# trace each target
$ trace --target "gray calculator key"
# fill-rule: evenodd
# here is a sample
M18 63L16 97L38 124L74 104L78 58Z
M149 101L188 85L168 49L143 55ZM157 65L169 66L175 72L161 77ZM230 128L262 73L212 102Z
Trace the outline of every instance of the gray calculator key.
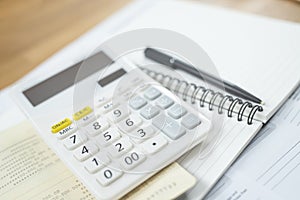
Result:
M129 103L132 108L136 110L141 108L147 104L147 101L143 98L139 96L135 96L135 97L129 100Z
M152 122L154 126L160 130L171 139L175 140L179 138L186 133L185 129L181 127L181 125L171 118L164 115L165 114L161 114L154 118Z
M174 104L174 101L167 96L164 95L162 96L156 101L156 105L164 109L168 108L169 107Z
M154 100L155 99L161 95L161 92L155 88L151 87L147 89L144 94L145 97L150 100Z
M148 105L142 109L140 113L145 119L150 119L157 115L158 113L159 115L160 110L156 106Z
M201 123L201 121L196 115L189 113L191 114L189 114L184 117L183 118L181 122L183 126L184 126L189 129L193 129L194 128Z
M179 104L175 104L175 105L171 107L168 111L168 114L172 117L176 119L178 119L187 113L186 109L180 105Z

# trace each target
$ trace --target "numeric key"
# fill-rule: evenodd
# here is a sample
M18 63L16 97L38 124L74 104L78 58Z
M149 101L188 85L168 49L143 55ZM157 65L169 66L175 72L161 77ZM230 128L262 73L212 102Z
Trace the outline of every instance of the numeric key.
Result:
M102 133L95 138L97 143L101 144L99 145L104 147L107 146L113 142L114 142L120 138L120 134L117 128L111 128L106 131Z
M119 157L123 155L125 153L129 151L132 147L133 146L131 142L126 138L123 138L114 143L112 145L109 149L109 154L110 152L111 156L115 157Z
M120 178L123 173L121 171L117 171L117 170L106 167L101 170L101 171L96 174L96 180L103 186L107 186L118 179L119 178Z
M63 144L64 142L64 146L69 150L72 150L76 148L85 142L87 139L86 135L85 135L81 133L77 132L73 134L64 139Z
M138 143L139 143L147 139L148 139L153 136L155 132L154 127L150 126L145 126L147 127L140 127L131 132L129 135L132 140Z
M94 121L88 125L87 125L85 129L89 135L94 136L98 135L99 133L104 132L108 127L109 129L109 124L106 119L102 118L100 118L95 121Z
M117 125L119 125L119 129L125 132L126 133L127 133L131 131L137 127L137 126L141 125L142 121L140 117L138 115L134 114L130 115L128 118L124 118L126 119L122 121Z
M86 170L90 173L94 173L105 167L105 165L109 164L110 162L110 160L106 154L102 153L99 153L85 161L84 165Z
M90 157L96 153L97 153L99 149L98 148L95 144L91 142L87 142L87 143L81 146L74 151L74 157L79 161L83 161Z
M143 162L146 158L146 156L139 151L138 150L134 150L124 155L121 159L121 163L122 167L126 170L129 170L135 167Z
M118 107L114 109L110 112L109 111L108 116L109 120L113 123L116 123L128 116L130 114L130 110L125 106L121 106L119 107Z

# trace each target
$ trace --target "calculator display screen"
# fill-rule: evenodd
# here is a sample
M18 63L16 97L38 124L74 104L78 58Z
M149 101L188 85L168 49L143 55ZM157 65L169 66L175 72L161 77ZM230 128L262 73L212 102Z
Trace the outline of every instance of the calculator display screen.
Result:
M120 77L126 73L126 71L125 70L121 68L121 69L118 70L114 72L109 75L98 81L99 85L103 87L108 84L112 82Z
M52 97L53 96L72 86L75 83L80 81L98 71L102 69L113 62L111 58L110 58L103 52L99 52L90 58L96 57L97 63L90 66L85 67L84 72L80 72L80 77L77 73L81 66L82 62L80 62L64 70L45 80L39 83L24 91L23 93L33 106L36 106Z

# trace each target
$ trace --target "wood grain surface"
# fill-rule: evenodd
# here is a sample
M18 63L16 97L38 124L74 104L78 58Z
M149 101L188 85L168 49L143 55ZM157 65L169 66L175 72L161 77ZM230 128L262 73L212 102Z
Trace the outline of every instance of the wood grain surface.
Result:
M0 89L16 81L54 53L77 38L82 34L130 2L132 0L0 0ZM279 0L198 0L198 2L227 7L243 11L256 13L276 18L300 22L300 5L297 1Z

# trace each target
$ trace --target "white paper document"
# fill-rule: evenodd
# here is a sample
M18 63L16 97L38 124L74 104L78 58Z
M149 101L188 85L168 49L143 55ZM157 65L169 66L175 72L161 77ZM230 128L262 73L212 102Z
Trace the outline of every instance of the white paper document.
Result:
M300 195L299 187L300 173L300 87L261 131L236 162L219 182L207 197L207 199L233 199L238 200L255 199L268 200L281 199L298 200Z

